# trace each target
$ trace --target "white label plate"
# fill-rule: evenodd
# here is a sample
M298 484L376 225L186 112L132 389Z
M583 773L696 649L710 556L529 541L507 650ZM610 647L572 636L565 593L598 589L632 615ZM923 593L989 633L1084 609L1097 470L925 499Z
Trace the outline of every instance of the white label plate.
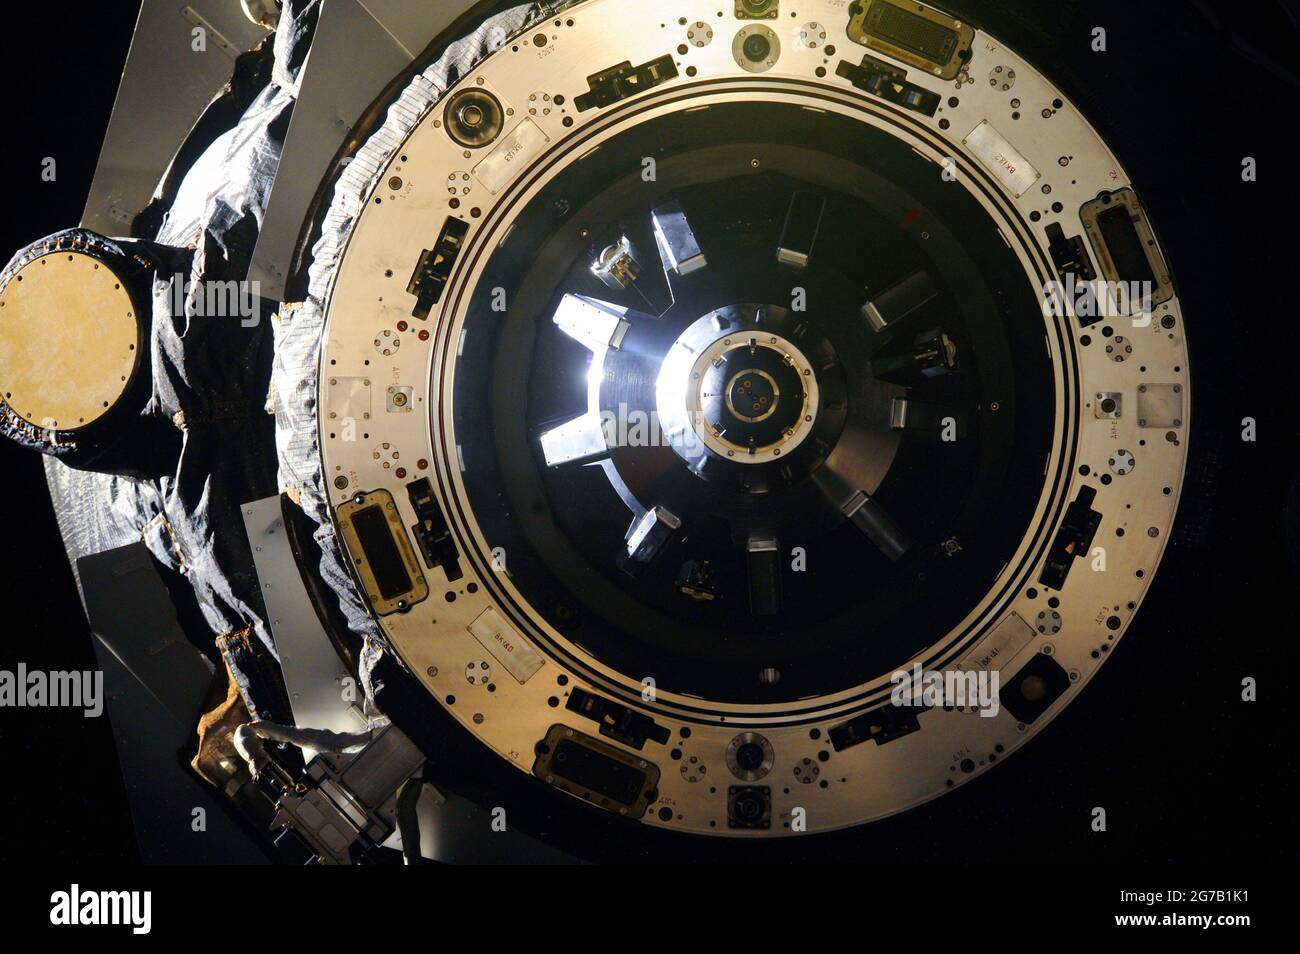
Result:
M531 644L514 630L494 608L488 608L468 627L469 631L520 684L526 683L544 664L544 660Z
M1017 149L985 119L962 141L990 172L1018 199L1035 184L1041 175Z
M495 196L511 181L519 170L528 166L550 141L546 135L531 119L525 118L510 133L503 137L494 149L474 170L474 176Z

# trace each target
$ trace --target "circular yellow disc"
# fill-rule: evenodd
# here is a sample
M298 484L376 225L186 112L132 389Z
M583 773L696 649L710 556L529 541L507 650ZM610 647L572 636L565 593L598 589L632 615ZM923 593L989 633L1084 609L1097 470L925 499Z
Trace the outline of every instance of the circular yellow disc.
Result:
M61 251L39 257L22 268L0 292L0 393L13 411L37 427L70 431L88 426L107 413L125 391L137 360L138 327L133 300L115 273L105 264L84 253Z

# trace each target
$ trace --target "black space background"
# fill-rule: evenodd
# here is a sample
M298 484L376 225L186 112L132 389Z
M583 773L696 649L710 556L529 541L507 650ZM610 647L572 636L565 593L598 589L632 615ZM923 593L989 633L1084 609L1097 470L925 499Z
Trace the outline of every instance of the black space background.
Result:
M1295 266L1295 125L1300 29L1277 0L1250 5L1084 0L965 1L946 5L994 33L1047 72L1086 113L1131 171L1174 266L1193 350L1192 467L1172 548L1132 629L1082 696L1007 765L919 811L845 836L806 839L792 858L856 861L1193 862L1242 864L1297 859L1294 725L1298 574L1285 542L1284 503L1297 466ZM0 89L7 91L0 154L0 258L80 218L131 36L137 3L85 4L54 18L42 6L18 5L6 11L7 52L0 64ZM0 862L138 861L109 721L60 710L0 710ZM95 665L88 633L36 457L2 445L0 471L5 514L0 526L1 668L82 669ZM1110 52L1095 55L1088 47L1094 25L1108 28ZM1088 813L1097 804L1108 810L1109 832L1091 834ZM1258 158L1260 182L1242 184L1239 165L1246 154ZM1260 702L1242 704L1239 683L1248 674L1259 681ZM1259 443L1245 445L1238 436L1245 415L1259 420ZM58 182L39 179L45 156L58 159Z

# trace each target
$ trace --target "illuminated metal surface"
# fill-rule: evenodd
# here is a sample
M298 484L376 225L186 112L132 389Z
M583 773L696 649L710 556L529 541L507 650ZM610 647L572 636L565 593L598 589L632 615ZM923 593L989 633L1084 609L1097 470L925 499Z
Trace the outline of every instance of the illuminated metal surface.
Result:
M780 57L760 76L737 64L730 42L698 43L711 30L721 41L753 26L698 0L649 5L621 0L591 0L519 38L465 77L462 87L485 86L547 139L503 175L499 165L466 196L450 196L446 185L474 157L447 136L437 107L418 120L403 142L385 136L374 182L333 281L323 365L338 375L414 386L426 414L377 415L368 421L367 442L348 441L321 420L325 473L349 489L331 490L333 505L345 505L356 488L391 491L407 527L416 523L405 488L410 478L429 477L459 549L464 576L448 583L439 567L427 571L433 597L410 613L385 616L380 624L411 670L468 730L523 772L532 771L538 744L556 724L594 736L599 726L573 709L575 698L600 697L653 721L668 741L629 747L662 773L643 823L701 833L751 837L842 828L904 810L967 781L1015 749L1049 722L1095 673L1139 607L1169 538L1186 460L1188 368L1180 302L1171 297L1145 322L1124 318L1086 324L1074 315L1043 314L1043 345L1050 360L1056 413L1047 472L1022 543L958 626L929 636L928 648L899 667L998 669L1004 686L1033 679L1023 696L1040 695L1058 669L1065 681L1051 707L1022 723L1004 706L992 719L958 708L920 712L920 730L845 747L830 744L854 718L889 704L892 669L853 687L815 697L761 705L704 699L666 689L670 673L622 672L596 658L533 610L472 512L456 421L454 365L464 342L471 293L520 212L553 176L637 125L680 112L759 100L846 117L903 141L954 189L965 189L990 218L989 241L1005 243L1036 299L1053 279L1053 226L1070 238L1084 232L1078 209L1098 195L1130 186L1124 170L1089 124L1037 70L991 36L976 32L969 69L982 76L997 65L1015 71L1018 106L984 82L948 82L898 63L912 89L896 101L856 86L863 49L848 37L846 9L831 0L808 0L796 21L781 24ZM413 298L401 291L431 233L448 215L471 227L428 323L403 335L400 349L376 353L376 336L410 322ZM474 624L491 611L509 628L515 650L547 660L530 675L465 692L465 666L484 652ZM581 111L574 105L594 73L606 63L651 64L671 52L677 75L611 106ZM1074 568L1054 592L1039 583L1052 544L1077 500L1100 516L1095 539L1105 558L1066 550ZM752 769L732 770L742 731L756 733L768 744L770 820L753 811ZM996 171L996 140L977 136L975 150L963 142L987 122L1041 177L1028 182L1021 167ZM402 449L403 459L428 463L402 479L376 466L368 448L380 440ZM1106 356L1105 341L1111 326L1132 341L1136 359L1118 363ZM857 517L871 507L864 481L843 493L844 513ZM540 90L566 106L523 118L518 109ZM1117 480L1097 477L1121 449L1137 456ZM1121 395L1123 414L1097 416L1092 403L1098 394ZM825 26L825 46L797 42L809 19ZM920 409L911 404L892 421L898 428L919 426ZM804 784L818 765L819 784Z
M81 225L106 235L128 234L131 221L149 202L176 153L202 113L230 79L234 58L266 37L268 32L250 22L236 3L225 0L192 0L188 3L144 0ZM197 29L205 30L203 48L195 49Z
M280 161L276 181L261 228L247 278L261 283L264 297L281 299L302 224L319 183L352 126L389 81L471 6L469 0L449 0L435 4L413 4L398 0L324 0ZM339 69L339 63L351 64L351 68Z
M5 402L19 417L41 428L75 432L96 422L123 396L139 360L139 327L134 300L111 269L96 258L78 251L53 251L28 262L0 291L0 388Z

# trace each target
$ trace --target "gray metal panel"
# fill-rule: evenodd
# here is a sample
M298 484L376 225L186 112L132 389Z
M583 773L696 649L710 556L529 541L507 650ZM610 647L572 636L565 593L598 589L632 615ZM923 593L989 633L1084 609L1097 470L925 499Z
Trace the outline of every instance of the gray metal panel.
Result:
M281 667L297 726L346 733L364 729L368 723L358 708L343 699L343 680L350 677L322 626L304 586L284 528L280 497L276 496L243 505L244 522Z
M212 680L213 666L188 640L178 621L173 604L148 548L138 541L129 545L78 559L77 566L91 626L99 640L166 709L181 726L192 727L198 723Z
M148 204L170 163L206 107L232 77L234 57L256 45L268 33L245 18L239 4L230 0L144 0L81 225L109 236L126 234L133 218ZM192 31L201 25L208 32L206 51L192 50Z
M473 0L449 0L435 4L414 0L359 0L359 2L403 48L412 60L420 54L441 31L472 5Z
M281 300L294 248L316 191L346 135L392 79L456 19L473 5L474 0L446 0L433 5L424 0L324 0L297 102L286 139L276 180L247 278L261 283L263 298Z

